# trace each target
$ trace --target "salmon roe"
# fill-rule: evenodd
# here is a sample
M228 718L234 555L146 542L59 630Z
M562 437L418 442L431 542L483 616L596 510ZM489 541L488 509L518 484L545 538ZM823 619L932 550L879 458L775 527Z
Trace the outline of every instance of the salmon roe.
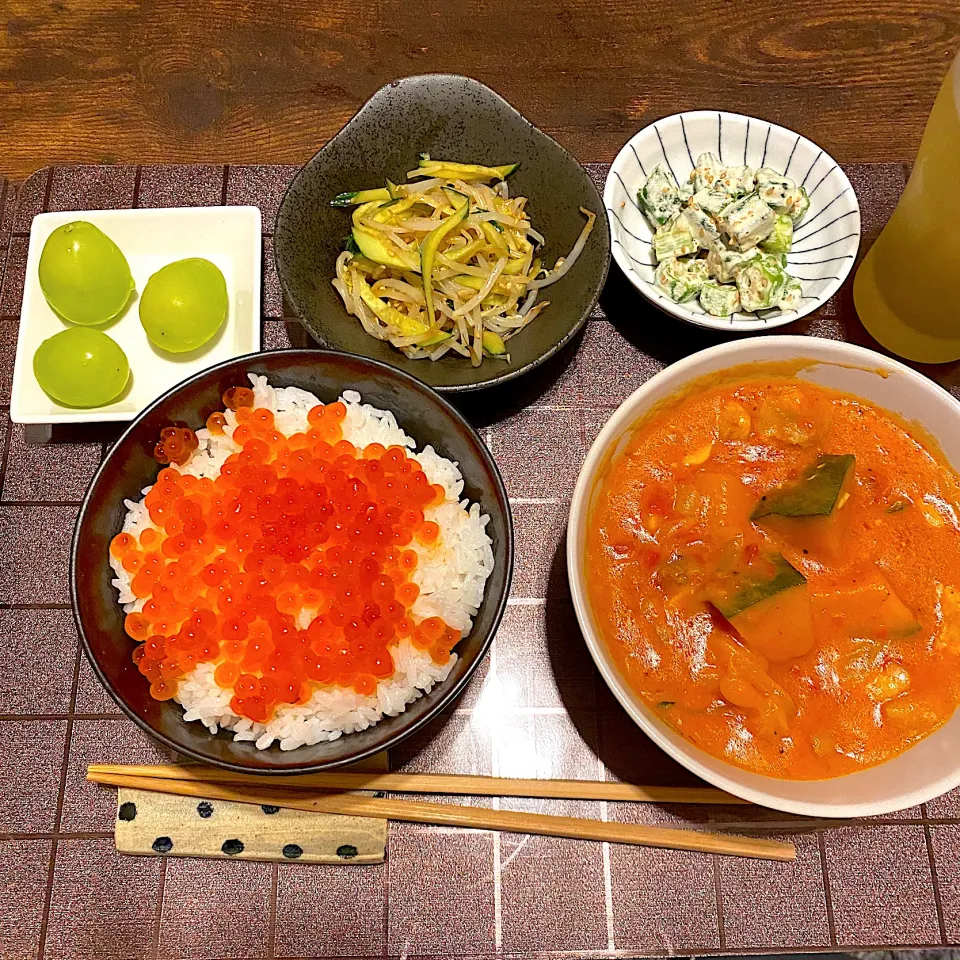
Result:
M174 463L181 465L186 463L198 447L199 441L194 431L187 427L169 426L161 430L159 442L155 446L153 455L157 462L163 464Z
M273 412L254 406L254 391L238 386L223 394L224 405L234 418L233 440L242 449L226 458L216 479L195 477L165 465L143 501L154 526L136 535L121 532L110 542L110 555L132 575L131 589L143 606L125 617L125 631L138 643L132 656L156 700L173 698L179 680L200 663L214 664L214 682L231 693L231 711L257 722L267 722L281 703L305 703L320 686L341 686L369 695L395 671L391 648L404 638L445 664L461 633L436 616L416 621L411 610L421 591L412 579L421 551L439 542L442 530L423 511L445 498L443 487L430 484L419 464L402 447L371 444L359 450L342 436L347 407L339 401L309 410L307 432L286 436L277 431ZM173 425L163 429L154 454L161 464L184 465L200 443L194 431ZM230 432L231 417L216 412L207 418L206 427L214 435Z

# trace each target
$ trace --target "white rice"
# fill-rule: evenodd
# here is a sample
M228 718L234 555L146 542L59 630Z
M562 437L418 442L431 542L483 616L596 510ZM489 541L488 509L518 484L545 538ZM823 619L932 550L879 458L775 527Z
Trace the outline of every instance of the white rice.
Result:
M359 393L346 390L340 398L348 410L342 425L344 438L360 449L373 443L404 446L419 463L431 484L440 484L447 493L444 502L424 509L425 518L436 521L442 530L436 544L426 548L415 540L407 547L418 552L418 564L411 577L421 591L410 611L415 622L436 615L465 636L470 630L494 563L490 539L485 530L489 517L480 513L479 505L460 499L464 484L457 463L440 456L430 445L415 453L416 442L399 427L393 413L362 403ZM180 681L175 698L185 709L184 721L201 721L213 734L222 729L233 731L235 740L252 741L262 750L277 742L283 751L328 740L371 727L385 715L395 716L438 683L446 679L457 659L453 653L446 664L436 664L428 651L420 651L405 638L389 648L396 668L392 676L379 682L373 695L361 695L351 688L331 687L317 689L307 704L280 704L266 725L237 716L228 709L233 692L214 683L215 663L200 663ZM254 391L254 405L274 412L276 429L287 436L308 430L307 412L321 401L314 395L296 387L272 388L265 377L249 375ZM227 423L222 436L213 436L205 428L197 431L199 447L185 465L171 468L193 476L216 478L225 459L242 448L231 440L237 422L233 411L225 411ZM132 576L111 556L119 598L125 612L139 611L149 597L137 599L130 588ZM122 531L137 535L153 525L143 501L125 500L127 511ZM315 614L304 610L298 625L305 629Z

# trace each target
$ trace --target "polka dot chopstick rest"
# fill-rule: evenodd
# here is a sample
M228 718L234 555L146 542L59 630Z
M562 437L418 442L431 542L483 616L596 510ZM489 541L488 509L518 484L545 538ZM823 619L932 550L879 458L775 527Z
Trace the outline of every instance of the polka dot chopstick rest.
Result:
M388 823L384 820L333 815L220 800L208 800L119 787L115 835L117 851L134 855L156 855L268 861L292 861L327 864L348 863L370 864L384 862Z

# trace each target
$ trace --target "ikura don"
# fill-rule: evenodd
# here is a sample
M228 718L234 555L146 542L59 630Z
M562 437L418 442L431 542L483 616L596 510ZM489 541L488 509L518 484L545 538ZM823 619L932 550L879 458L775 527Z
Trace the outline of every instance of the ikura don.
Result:
M255 389L233 388L224 393L225 411L212 413L201 431L174 425L163 429L153 455L164 466L140 503L129 502L125 528L110 544L110 558L124 607L126 633L137 643L132 656L156 700L176 699L186 708L185 720L202 720L212 731L224 727L264 748L276 740L284 750L365 728L385 714L394 715L448 674L457 656L451 651L470 628L494 561L480 508L458 500L463 485L457 466L428 447L418 453L391 413L363 404L354 392L326 405L299 388L272 389L263 378L251 378Z

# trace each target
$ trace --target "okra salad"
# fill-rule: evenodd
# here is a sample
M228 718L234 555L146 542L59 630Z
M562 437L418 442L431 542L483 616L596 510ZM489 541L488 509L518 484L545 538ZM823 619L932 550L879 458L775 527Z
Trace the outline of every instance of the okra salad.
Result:
M752 312L770 308L795 309L801 298L801 282L786 271L787 253L791 250L794 230L811 206L805 188L768 167L724 166L713 153L701 153L686 183L679 185L671 171L658 164L638 190L638 203L655 230L652 243L656 260L655 285L679 304L698 298L703 309L712 316L727 317L739 311Z
M478 367L486 356L509 360L507 342L534 320L549 302L538 298L541 289L559 280L573 267L593 227L596 215L581 207L586 222L569 255L547 270L537 253L546 240L533 228L526 210L527 198L510 195L507 179L520 165L488 166L434 160L424 153L417 168L407 173L409 183L398 185L387 180L383 187L341 194L331 201L335 207L355 206L345 250L337 257L334 284L346 307L372 337L388 342L412 359L437 360L451 352L469 360Z

